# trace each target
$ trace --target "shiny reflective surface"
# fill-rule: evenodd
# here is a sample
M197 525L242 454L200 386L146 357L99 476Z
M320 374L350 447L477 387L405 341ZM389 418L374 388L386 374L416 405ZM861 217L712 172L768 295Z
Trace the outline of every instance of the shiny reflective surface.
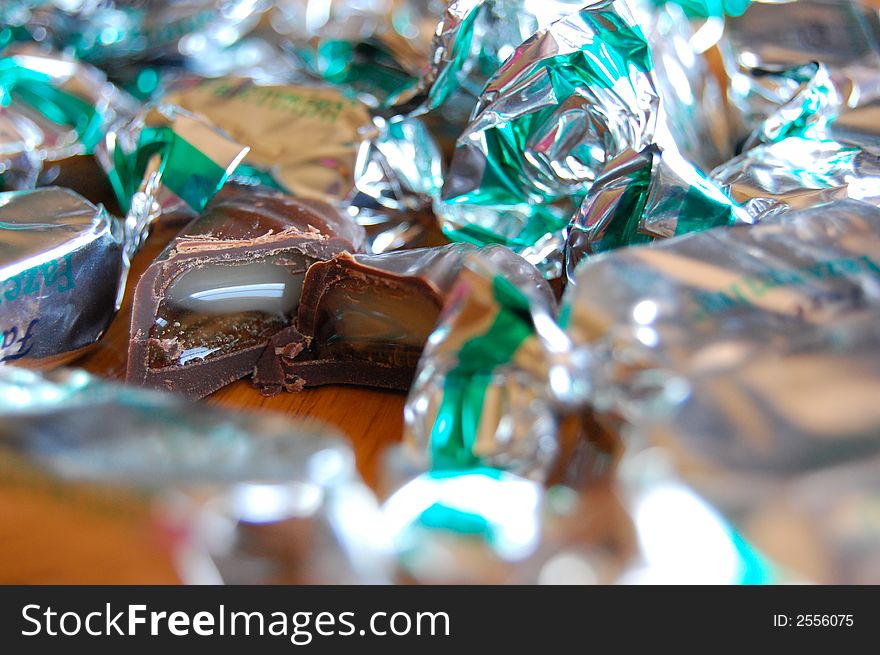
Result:
M351 451L341 437L325 426L295 422L280 415L229 413L181 401L178 397L109 384L77 371L62 371L48 378L7 366L0 369L0 459L16 465L8 470L37 494L40 484L51 485L55 507L96 496L109 508L117 507L115 525L137 522L139 534L163 544L182 581L192 583L338 582L342 583L387 581L388 542L376 501L357 476ZM38 535L21 535L34 540L34 548L43 548ZM179 538L160 540L174 533Z
M183 366L190 362L223 356L264 343L275 333L289 323L299 304L306 261L301 261L299 265L288 262L284 265L266 259L229 265L209 264L188 269L171 283L159 308L155 323L150 332L150 367L157 368L174 365Z

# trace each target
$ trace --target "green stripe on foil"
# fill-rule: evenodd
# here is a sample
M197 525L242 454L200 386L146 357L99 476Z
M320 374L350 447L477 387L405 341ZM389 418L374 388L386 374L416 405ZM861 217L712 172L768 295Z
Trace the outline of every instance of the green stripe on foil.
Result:
M494 298L499 306L489 330L466 341L458 354L458 364L447 374L443 396L430 439L432 470L471 468L480 464L479 457L474 453L485 396L495 369L509 362L525 340L534 333L527 298L513 285L502 276L495 276L492 282Z
M20 66L13 58L0 59L0 105L8 106L12 99L26 104L56 124L71 126L77 134L79 140L87 152L91 153L102 137L103 117L96 108L77 96L57 88L50 75Z
M703 189L697 186L691 186L680 202L678 209L679 216L677 221L675 234L680 235L716 227L734 225L737 220L733 210L733 201L726 199L722 200L714 198ZM711 184L706 180L707 185Z
M600 10L588 6L577 14L586 34L593 33L576 51L540 59L529 71L527 86L535 96L554 99L548 105L498 123L481 131L478 147L475 140L458 144L457 149L479 148L482 167L478 184L474 187L442 200L448 210L444 218L444 230L449 238L481 245L501 243L518 251L535 244L543 236L561 231L570 217L554 213L547 205L567 199L575 206L585 196L587 185L571 194L533 184L529 175L523 168L523 156L535 134L546 126L565 100L583 92L584 88L612 89L621 84L632 84L633 75L647 73L654 69L649 46L639 27L631 25L613 9ZM487 225L475 225L476 221L467 218L467 206L493 208L499 216L497 229ZM582 162L592 162L597 169L603 164L595 152L597 144L585 141L571 149L570 156ZM509 220L504 215L507 209L518 218Z
M268 172L259 168L244 163L240 163L229 178L243 185L261 185L267 187L289 194L292 192L279 182Z
M137 149L125 155L117 145L113 155L114 166L109 175L111 182L123 209L128 212L132 198L140 187L149 161L156 155L161 156L160 172L162 185L173 192L195 211L201 211L228 178L227 171L169 127L145 128L140 132Z
M429 92L429 105L433 108L439 107L460 85L459 75L471 57L471 46L473 39L476 18L486 5L481 3L468 13L459 25L458 34L452 45L449 64L440 71ZM481 50L476 59L482 63L481 69L486 66L486 59L494 63L497 58L496 56L488 56ZM464 89L477 95L480 89ZM492 66L493 70L497 63Z

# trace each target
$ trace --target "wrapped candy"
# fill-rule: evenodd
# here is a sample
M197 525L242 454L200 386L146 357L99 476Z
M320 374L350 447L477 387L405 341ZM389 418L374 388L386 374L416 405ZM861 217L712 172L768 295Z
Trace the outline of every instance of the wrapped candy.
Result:
M801 80L801 85L793 97L760 123L745 142L743 153L712 171L709 177L745 207L754 219L835 199L850 198L878 203L878 163L876 149L877 128L872 118L877 102L866 101L853 109L848 109L844 90L836 76L825 64L813 62L785 72L790 78Z
M533 396L510 404L491 418L494 425L517 425L517 439L484 430L486 415L461 410L459 384L442 363L462 354L479 328L478 312L447 311L420 366L420 382L407 406L446 406L445 413L407 413L408 440L428 454L450 442L442 440L452 424L457 433L483 438L457 441L459 459L473 462L490 452L492 465L517 471L540 470L539 446L547 439L546 423L581 413L586 404L602 415L622 417L633 426L628 451L635 454L641 445L656 445L674 465L674 471L749 539L798 576L826 581L856 579L840 566L842 549L871 539L871 527L839 526L817 518L823 507L841 507L851 485L828 488L828 497L818 501L819 480L844 476L843 467L871 467L863 460L876 456L878 417L873 400L878 379L876 315L880 300L880 210L863 203L844 201L783 214L761 225L721 228L661 242L650 247L630 248L588 260L579 268L577 284L566 292L558 331L545 321L542 304L519 309L517 348L469 375L475 380L501 369ZM784 501L818 532L825 570L806 565L750 522ZM492 277L482 275L470 287L477 289ZM498 294L488 303L503 307L504 301ZM866 550L859 572L870 566ZM471 298L487 297L472 290ZM507 300L508 312L518 305Z
M418 88L409 93L420 112L442 108L448 120L463 128L477 103L483 89L492 76L513 53L516 47L540 30L544 30L557 20L582 8L583 4L580 0L555 0L551 2L529 3L524 0L455 0L448 3L437 26L429 68L420 81Z
M359 221L367 227L374 253L407 245L412 246L429 237L432 223L431 200L441 182L440 155L430 135L421 123L415 120L387 123L379 117L374 121L366 105L345 96L337 89L323 85L258 85L244 78L218 78L170 94L167 100L208 118L239 141L250 146L250 152L234 175L240 181L268 185L295 195L348 205Z
M26 0L17 4L9 13L16 20L11 23L60 47L73 47L78 57L110 67L118 63L135 59L146 60L171 55L195 55L209 48L234 43L256 25L269 4L266 0L112 0L98 2L91 0Z
M97 340L107 327L121 302L128 265L124 256L125 238L122 224L101 206L96 206L68 189L51 187L32 191L7 192L0 194L0 345L0 363L44 367L58 364L74 356Z
M726 72L729 79L728 97L739 116L741 135L749 134L759 123L791 100L805 86L804 67L816 61L827 66L840 93L840 102L843 107L853 107L876 95L879 89L876 70L880 63L877 41L880 26L873 12L857 0L799 0L779 3L753 2L742 15L728 22L725 36L720 45Z
M519 373L510 363L518 359L541 358L533 332L535 322L545 329L554 329L555 300L549 287L534 267L521 259L519 265L500 248L495 252L478 253L468 259L447 301L438 328L428 340L405 409L404 439L417 452L426 454L432 470L460 469L478 466L490 466L540 478L544 476L557 451L555 418L532 379Z
M702 53L705 46L701 41L700 29L695 29L685 16L689 3L667 2L659 5L651 0L632 0L630 4L635 18L642 29L649 44L655 69L655 83L661 99L661 113L657 121L668 129L672 142L684 157L704 172L731 158L734 139L719 85ZM718 14L707 14L720 20L721 8L704 8Z
M134 101L109 83L105 75L96 68L57 54L48 54L29 46L18 46L8 50L0 61L0 184L9 189L33 188L38 182L52 183L50 165L74 156L92 154L110 127L118 121L130 119L137 111Z
M579 199L607 161L629 147L638 150L652 142L659 104L647 42L622 1L599 2L560 19L522 44L486 85L470 125L458 140L455 154L436 208L447 236L455 240L506 244L554 277L561 271L561 233Z
M358 478L351 449L339 435L322 425L297 422L278 415L250 415L194 406L171 395L147 392L102 382L78 370L60 371L47 378L12 366L0 368L0 479L19 490L18 506L3 508L11 517L35 512L44 521L59 522L59 507L80 520L64 530L53 524L18 536L35 549L43 547L41 535L59 530L70 543L98 523L105 534L127 535L134 552L121 553L123 560L147 558L149 547L169 561L180 580L190 583L381 583L388 579L388 542L375 498ZM74 560L73 570L82 571L76 548L61 554ZM120 559L116 553L108 555L111 562Z
M546 488L536 482L496 469L483 468L419 473L396 488L382 506L396 556L397 579L403 583L454 584L552 584L556 585L689 583L740 584L772 583L792 580L749 543L703 499L669 473L656 457L627 458L616 475L620 482L603 477L577 482L575 488L558 484Z
M401 102L411 94L428 62L431 39L444 4L443 0L368 0L354 3L335 0L282 0L276 4L271 19L273 28L289 40L289 50L304 68L316 77L348 91L369 107L381 112ZM391 114L401 113L395 109Z

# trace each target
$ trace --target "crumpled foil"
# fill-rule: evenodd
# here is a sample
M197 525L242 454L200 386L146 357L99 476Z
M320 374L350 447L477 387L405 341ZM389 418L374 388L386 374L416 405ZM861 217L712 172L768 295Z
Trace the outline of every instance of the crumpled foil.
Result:
M170 56L196 55L208 49L232 44L258 24L261 15L271 4L267 0L112 0L28 0L9 10L9 16L13 24L33 38L51 43L60 48L72 48L78 57L109 67L135 59L144 60Z
M423 112L441 108L446 119L463 128L478 102L482 91L492 76L523 42L540 30L544 30L557 20L582 8L584 4L581 0L554 0L546 2L533 2L529 0L453 0L446 4L440 22L435 31L430 59L430 65L417 86L398 100L409 102L411 110Z
M719 226L753 222L752 218L673 148L668 150L652 145L639 152L627 150L612 160L596 180L569 225L565 251L567 281L572 284L576 283L576 269L583 257L619 247L647 243L659 238L665 238Z
M522 475L540 478L545 475L558 449L556 419L541 390L535 386L533 371L521 368L521 361L543 368L547 365L534 337L535 323L553 331L556 305L552 291L534 267L502 246L491 246L468 256L435 330L427 342L405 408L404 438L417 458L432 470L455 470L481 466L506 469Z
M801 209L832 200L850 198L880 205L880 149L852 142L838 141L831 138L815 138L791 136L780 141L755 147L712 171L709 177L735 200L756 220L793 209Z
M631 248L589 261L580 269L578 283L563 300L568 334L575 346L587 347L593 355L591 405L629 418L648 445L661 450L676 474L726 517L741 534L783 567L810 581L845 582L876 580L876 526L871 522L846 522L847 509L870 505L872 490L849 484L847 470L864 477L866 469L877 474L880 418L875 400L880 390L880 329L880 209L858 201L841 201L783 214L756 226L713 230L656 244L650 248ZM773 530L773 521L787 515L786 529Z
M687 19L684 9L673 1L659 5L652 0L629 0L630 7L649 44L655 69L655 83L661 99L661 112L657 121L667 128L675 147L691 162L701 170L707 171L727 160L733 155L734 138L719 84L700 48L698 30Z
M561 273L562 232L577 202L606 162L628 147L638 149L651 144L659 105L647 42L622 0L604 0L563 18L526 40L492 77L483 92L470 125L457 141L455 153L436 210L448 238L481 244L499 243L512 248L553 278Z
M401 247L423 245L434 223L431 205L442 181L441 156L431 136L418 119L389 122L372 116L366 105L327 85L260 85L243 78L217 78L169 94L168 100L206 117L237 140L250 146L250 152L234 175L237 180L268 185L298 196L311 197L342 205L368 230L372 252L377 253Z
M61 364L97 341L109 324L121 302L129 262L124 258L125 236L120 221L68 189L47 187L36 190L0 193L0 363L32 367L47 367Z
M92 154L113 123L133 117L138 110L135 101L108 82L106 76L96 68L57 53L47 53L34 46L17 45L6 50L0 61L0 179L5 187L11 189L33 188L37 183L44 164L79 155Z
M385 115L398 115L402 111L385 111L410 95L427 67L432 37L445 3L441 0L368 0L351 3L338 0L278 0L270 17L272 27L288 40L288 50L302 67L313 75L349 92L372 109Z
M352 449L338 433L317 423L298 422L276 414L241 414L193 404L176 397L102 382L79 370L60 371L47 378L15 367L0 367L0 474L37 499L47 495L63 507L93 497L92 511L99 511L102 500L136 498L144 515L140 532L164 532L179 578L185 583L379 583L388 581L388 542L376 500L357 475ZM114 526L125 525L130 512L124 510L115 514Z
M728 97L739 118L741 137L752 131L765 119L791 100L806 84L801 68L815 61L826 65L840 93L840 99L844 107L853 107L880 92L880 77L875 73L880 65L878 43L880 24L875 11L855 0L798 0L778 3L753 2L741 17L729 19L720 46L729 82Z

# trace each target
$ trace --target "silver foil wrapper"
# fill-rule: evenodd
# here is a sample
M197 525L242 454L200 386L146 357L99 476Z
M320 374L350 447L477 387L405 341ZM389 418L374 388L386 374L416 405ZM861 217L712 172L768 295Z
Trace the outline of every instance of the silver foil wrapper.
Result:
M321 424L298 422L275 414L247 415L191 404L176 397L105 383L77 370L60 371L47 378L16 367L0 367L0 456L4 481L16 483L33 495L50 488L55 504L62 504L88 489L98 500L136 495L147 508L150 523L176 536L169 549L180 579L187 583L380 583L388 580L388 543L376 500L357 475L352 451L341 436Z
M877 319L880 307L880 210L865 203L842 201L784 214L758 226L713 230L642 248L630 249L592 260L580 268L578 284L563 301L569 316L566 331L574 343L592 352L592 407L627 417L648 446L657 447L674 472L772 560L804 579L826 582L862 582L875 575L876 525L837 523L847 507L861 507L872 502L871 486L856 489L844 470L863 476L865 467L876 472L880 418L874 400L880 390ZM769 518L786 513L798 529L772 529ZM812 561L801 558L805 549L817 557ZM849 550L855 549L855 559L846 564ZM629 447L639 451L637 439Z
M553 22L582 8L585 4L579 0L555 0L537 3L520 0L454 0L447 3L435 31L429 67L417 86L405 98L422 112L441 109L446 119L463 128L478 102L482 91L491 77L514 52L517 47L537 32L550 26Z
M368 106L343 94L339 89L322 83L261 85L244 78L231 77L205 81L173 91L166 99L210 119L212 123L251 149L234 174L237 180L268 185L298 196L315 198L341 206L366 228L374 254L402 247L425 246L435 224L431 204L442 183L441 155L430 133L417 118L390 122L372 115Z
M843 107L854 107L868 98L875 97L880 90L878 37L880 28L876 12L857 0L797 0L789 2L753 2L741 17L729 19L720 47L729 81L728 97L739 118L741 136L745 136L779 108L787 103L803 88L804 82L802 67L816 61L827 66L838 89Z
M588 481L569 479L574 487L557 484L549 487L498 469L479 468L453 472L414 472L406 456L393 452L386 465L387 476L399 476L382 508L396 554L397 582L440 584L542 584L561 585L622 584L748 584L791 581L752 546L700 496L671 474L667 463L648 456L628 458L614 478L591 476Z
M754 222L749 215L709 180L674 148L665 149L652 145L639 152L628 150L611 160L593 184L569 225L565 250L567 279L570 284L576 284L576 268L584 257L619 247L648 243L659 238L665 238L714 227Z
M729 159L733 154L734 137L720 87L701 48L702 31L714 24L712 19L707 20L701 29L689 22L682 8L673 2L667 2L659 6L651 0L631 0L629 4L648 41L656 72L655 79L661 102L661 113L658 119L668 130L674 145L686 158L703 171L707 171Z
M559 449L556 417L543 389L536 385L533 365L546 374L548 363L532 336L535 322L551 331L555 329L556 301L549 286L534 267L502 246L489 246L469 255L448 299L435 330L426 344L405 408L404 439L416 461L432 471L453 470L479 466L505 469L524 476L540 479L545 476Z
M443 0L370 0L355 2L335 0L281 0L275 2L270 17L272 27L287 40L287 49L304 71L346 90L375 111L388 118L406 112L390 108L408 101L428 63L432 37L445 4Z
M709 177L743 207L756 220L793 209L802 209L824 202L849 198L880 205L880 151L873 147L827 138L818 139L790 136L780 141L755 147L712 171ZM847 138L861 138L851 132Z
M99 206L95 206L70 190L54 187L31 191L7 192L0 195L0 363L32 367L46 367L60 364L94 343L103 333L121 303L128 266L124 256L125 236L122 224Z
M553 278L561 273L562 233L576 204L607 162L627 148L639 149L652 143L660 100L655 85L653 67L647 43L625 3L619 0L596 3L558 20L523 43L489 81L483 91L469 126L457 141L455 153L440 197L435 206L445 232L452 240L503 244L514 249Z
M45 164L70 157L92 153L110 127L118 121L132 118L138 109L135 101L108 81L104 73L96 68L59 53L46 52L33 45L15 45L4 52L5 57L0 60L0 96L3 100L0 104L0 180L6 189L28 189L47 181L39 179Z
M267 0L62 0L35 0L22 5L16 16L18 24L61 48L72 48L78 56L110 68L122 62L183 55L197 55L216 47L231 45L257 25L262 13L272 4Z

